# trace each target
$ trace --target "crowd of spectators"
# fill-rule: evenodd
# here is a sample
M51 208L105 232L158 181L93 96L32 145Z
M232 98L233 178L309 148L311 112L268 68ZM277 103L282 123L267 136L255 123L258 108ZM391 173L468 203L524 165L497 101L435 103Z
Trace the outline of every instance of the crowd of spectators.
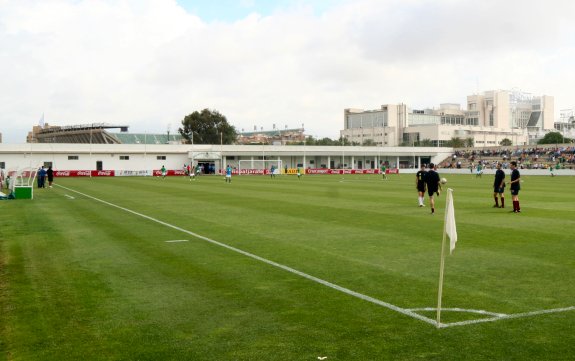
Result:
M558 169L562 169L566 168L571 169L575 168L575 146L570 146L566 147L548 147L510 148L480 149L457 150L452 156L450 161L444 162L443 168L462 168L464 163L467 163L467 167L474 168L477 164L481 164L483 168L490 168L495 169L496 164L500 161L503 169L508 169L510 161L514 160L518 162L518 167L522 169L547 169L551 167Z

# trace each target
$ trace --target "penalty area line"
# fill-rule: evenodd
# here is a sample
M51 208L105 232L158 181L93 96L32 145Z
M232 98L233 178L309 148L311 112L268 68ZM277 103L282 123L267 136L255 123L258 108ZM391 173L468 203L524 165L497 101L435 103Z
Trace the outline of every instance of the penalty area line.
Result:
M324 280L292 268L231 246L187 230L152 217L132 210L109 202L81 192L61 185L56 185L65 189L96 201L157 223L190 235L194 237L243 255L275 267L307 279L333 289L352 296L378 305L388 309L419 320L435 326L438 323L434 320L404 308L374 298Z

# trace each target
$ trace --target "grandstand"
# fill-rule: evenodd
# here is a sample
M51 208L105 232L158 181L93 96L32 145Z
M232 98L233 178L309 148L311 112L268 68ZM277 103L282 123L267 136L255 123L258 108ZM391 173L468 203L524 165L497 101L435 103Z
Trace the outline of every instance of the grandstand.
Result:
M479 149L465 148L456 150L453 155L443 160L439 165L443 168L459 168L456 164L460 164L460 168L466 169L480 161L488 168L494 168L496 162L501 162L505 165L512 160L518 161L521 167L527 169L546 169L552 166L564 169L573 169L575 166L575 147L571 144L565 144L554 146L540 146L500 147L484 149Z
M28 142L37 143L79 143L102 144L119 144L121 143L116 136L106 131L108 129L120 128L122 132L127 132L128 126L112 125L101 123L93 123L88 124L65 126L51 126L47 124L44 126L35 126L29 136Z
M168 139L168 134L158 134L136 133L113 133L112 135L116 137L120 142L122 144L175 144L179 144L183 143L183 139L181 135L177 134L170 134Z
M182 137L178 134L148 134L128 133L128 126L122 125L113 125L102 123L93 123L89 124L65 126L51 126L47 124L43 126L34 126L32 132L29 133L27 143L70 143L75 144L79 143L84 144L166 144L170 143L174 144L178 144L182 143ZM120 129L120 133L113 133L106 131L109 129Z

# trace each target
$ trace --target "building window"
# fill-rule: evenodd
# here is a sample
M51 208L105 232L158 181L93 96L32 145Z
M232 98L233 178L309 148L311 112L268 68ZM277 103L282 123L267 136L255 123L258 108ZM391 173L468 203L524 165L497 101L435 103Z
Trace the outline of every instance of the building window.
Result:
M77 155L69 155L68 158L68 160L79 160L79 156Z
M129 156L125 155L120 155L119 158L121 160L129 160Z
M166 156L157 156L157 160L166 160Z
M5 162L0 162L0 169L5 169Z

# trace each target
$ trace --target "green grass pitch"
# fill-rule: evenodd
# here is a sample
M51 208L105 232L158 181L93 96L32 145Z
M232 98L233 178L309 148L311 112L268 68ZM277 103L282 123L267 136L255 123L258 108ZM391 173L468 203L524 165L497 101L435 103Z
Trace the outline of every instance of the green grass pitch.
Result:
M453 255L446 257L442 322L451 327L439 328L425 321L327 286L334 285L435 320L445 198L443 193L437 200L437 214L431 217L429 207L418 208L414 174L388 175L389 180L367 175L323 176L234 177L230 185L221 176L203 176L194 182L185 177L59 178L53 189L34 189L34 199L0 202L0 360L318 360L338 360L575 360L575 201L573 177L522 176L521 214L511 214L511 195L506 192L506 209L492 209L492 176L444 175L453 191L459 240ZM498 318L492 314L520 316Z

